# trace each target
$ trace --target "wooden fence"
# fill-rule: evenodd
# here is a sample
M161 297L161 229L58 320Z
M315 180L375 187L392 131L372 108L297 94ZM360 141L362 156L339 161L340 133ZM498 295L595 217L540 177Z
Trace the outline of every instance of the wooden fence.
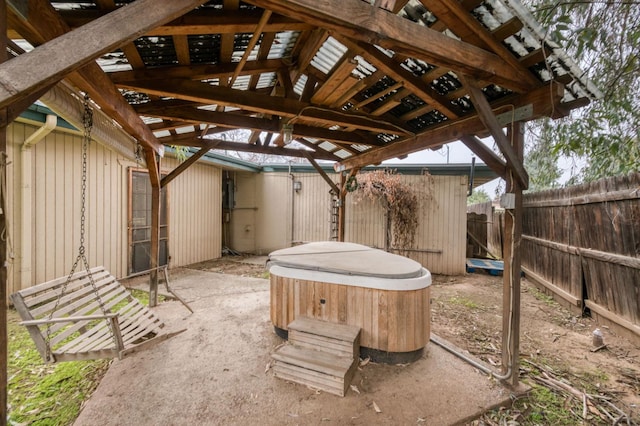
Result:
M640 340L640 172L632 175L606 179L568 188L524 195L522 251L522 266L526 276L537 284L551 290L555 295L575 308L588 310L600 321L614 326L619 331L635 340Z
M488 255L491 257L502 258L503 222L503 217L504 211L501 209L496 210L493 206L492 201L474 204L467 207L467 242L470 247L467 251L467 257L482 257ZM484 227L484 229L479 228Z

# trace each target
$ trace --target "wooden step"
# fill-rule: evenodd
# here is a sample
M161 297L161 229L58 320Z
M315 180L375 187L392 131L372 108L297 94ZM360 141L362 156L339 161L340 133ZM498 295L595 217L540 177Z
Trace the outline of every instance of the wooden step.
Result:
M358 358L350 358L298 346L287 344L272 354L274 361L273 370L276 377L320 389L333 394L344 396L357 368Z
M312 349L339 356L358 359L359 354L360 328L356 326L332 323L304 317L300 317L288 325L288 335L289 343L304 348Z

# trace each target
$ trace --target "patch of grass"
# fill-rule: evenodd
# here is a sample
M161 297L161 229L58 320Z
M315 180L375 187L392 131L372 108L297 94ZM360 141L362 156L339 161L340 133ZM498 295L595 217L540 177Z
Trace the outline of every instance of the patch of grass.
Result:
M542 302L546 305L550 307L552 307L556 306L556 303L552 296L546 294L535 287L530 287L529 291L536 299Z
M269 271L266 271L262 272L259 276L259 277L264 279L268 279L270 278L270 274Z
M84 402L95 389L108 368L111 360L78 361L49 364L44 363L25 327L19 325L19 315L12 309L8 314L8 424L46 426L71 425L77 417ZM148 292L132 289L131 294L148 307ZM164 296L159 295L158 299L160 303L165 300Z
M528 426L548 425L561 426L565 426L582 424L581 419L574 412L581 412L582 408L547 388L536 384L532 384L532 391L527 395L519 398L515 400L510 408L501 408L487 412L481 417L482 421L477 421L473 424L485 425L486 424L510 424Z
M531 410L529 417L533 424L566 425L574 425L582 419L573 414L567 405L569 401L553 392L553 391L545 387L534 385L528 399ZM581 407L576 406L576 410L581 410Z
M481 307L477 303L470 299L464 297L454 296L447 301L451 304L454 305L458 305L466 307L470 309L478 309Z
M139 302L145 306L149 306L149 293L150 292L137 289L129 289L129 290L134 298L135 297ZM158 294L158 303L162 303L166 298L164 295Z
M109 360L67 362L58 364L44 364L25 327L18 325L19 320L16 311L9 311L8 316L8 378L8 424L53 425L68 425L73 423L78 415L83 402L93 391L108 368Z

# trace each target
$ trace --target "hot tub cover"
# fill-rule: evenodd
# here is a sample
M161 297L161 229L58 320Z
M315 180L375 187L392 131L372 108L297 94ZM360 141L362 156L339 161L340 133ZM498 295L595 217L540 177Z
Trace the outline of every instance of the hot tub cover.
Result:
M385 251L354 243L336 242L314 242L275 251L269 254L268 266L279 266L289 268L304 269L348 275L353 275L394 279L418 278L425 275L425 269L417 262L402 256L389 253Z

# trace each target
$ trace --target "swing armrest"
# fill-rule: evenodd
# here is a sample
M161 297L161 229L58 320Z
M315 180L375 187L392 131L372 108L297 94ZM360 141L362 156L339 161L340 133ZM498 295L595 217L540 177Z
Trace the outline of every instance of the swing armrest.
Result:
M119 315L116 313L107 313L109 314L99 315L75 316L54 318L48 319L49 318L34 320L28 320L20 322L19 324L25 326L34 326L46 324L69 322L90 321L95 320L116 318Z

